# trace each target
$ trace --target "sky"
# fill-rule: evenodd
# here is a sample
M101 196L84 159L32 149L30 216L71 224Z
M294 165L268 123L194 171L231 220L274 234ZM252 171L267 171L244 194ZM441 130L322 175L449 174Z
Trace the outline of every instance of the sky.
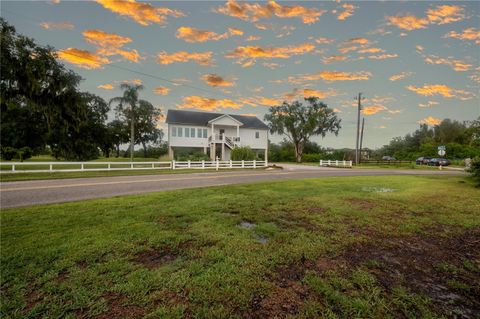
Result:
M97 94L106 100L122 94L121 83L136 83L145 86L139 97L151 102L166 114L168 109L196 110L235 114L255 115L262 119L269 107L315 95L337 112L342 121L342 128L338 136L315 137L311 139L324 147L354 148L357 118L357 103L355 99L360 91L364 97L362 115L365 119L364 146L374 149L388 143L391 138L413 132L422 122L432 126L446 118L467 121L480 117L480 18L480 2L400 1L277 1L159 1L143 2L132 0L56 1L1 1L1 15L22 34L33 38L40 44L54 47L60 61L83 77L80 89ZM283 136L271 136L274 142L282 141Z

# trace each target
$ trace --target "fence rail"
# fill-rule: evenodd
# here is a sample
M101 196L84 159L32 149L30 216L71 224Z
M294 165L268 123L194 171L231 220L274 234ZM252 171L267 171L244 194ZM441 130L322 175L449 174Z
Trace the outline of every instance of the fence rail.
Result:
M366 164L383 165L402 164L410 164L414 161L398 160L361 160L360 164Z
M259 168L268 166L268 162L255 160L251 161L174 161L152 162L7 162L0 162L1 173L12 173L51 172L73 172L96 171L109 171L132 170L156 170L160 169L165 170L188 169L224 169L247 168Z
M338 160L320 160L320 161L319 165L321 166L332 167L330 166L341 167L352 167L352 161Z

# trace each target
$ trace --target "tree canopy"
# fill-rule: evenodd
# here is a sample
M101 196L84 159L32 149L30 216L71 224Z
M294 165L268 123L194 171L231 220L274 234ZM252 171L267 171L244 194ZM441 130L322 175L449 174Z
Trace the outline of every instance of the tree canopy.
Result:
M269 107L269 113L265 114L265 119L268 123L271 133L285 135L294 144L295 156L297 162L301 162L305 144L309 141L310 137L315 136L320 136L325 137L327 133L333 133L337 136L341 126L341 121L337 116L335 112L325 104L315 97L309 97L304 99L306 104L296 101L290 103L284 102L279 106Z

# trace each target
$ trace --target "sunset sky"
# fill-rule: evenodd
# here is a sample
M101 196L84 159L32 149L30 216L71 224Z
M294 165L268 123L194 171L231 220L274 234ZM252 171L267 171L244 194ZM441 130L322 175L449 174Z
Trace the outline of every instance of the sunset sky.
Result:
M107 100L122 93L118 86L123 82L142 83L146 89L140 95L165 111L169 109L185 109L256 115L262 119L269 107L306 96L317 96L337 112L342 121L342 128L338 137L314 138L322 147L355 147L356 104L354 97L361 91L366 97L363 103L366 124L364 146L375 148L387 143L392 137L404 135L416 129L421 122L433 125L444 119L471 120L480 116L479 86L480 82L480 6L478 2L411 2L395 1L373 2L285 2L155 1L149 2L100 0L96 1L2 1L0 14L22 34L34 38L39 44L54 46L60 60L84 78L81 88L99 95ZM282 137L274 136L273 141L279 142Z

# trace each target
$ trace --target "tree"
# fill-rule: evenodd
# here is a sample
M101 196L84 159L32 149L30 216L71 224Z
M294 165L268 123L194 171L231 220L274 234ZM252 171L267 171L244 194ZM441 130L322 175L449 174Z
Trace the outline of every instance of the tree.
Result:
M115 103L117 104L116 109L117 114L120 113L124 116L126 120L130 122L130 157L133 162L135 138L135 122L136 118L135 114L135 110L138 105L140 101L138 96L139 94L138 92L143 89L143 85L135 85L124 83L121 85L121 89L124 91L122 96L118 97L115 97L110 100L110 104Z
M161 111L153 106L149 101L140 100L137 107L135 111L136 127L135 133L136 139L136 144L142 144L144 155L144 157L148 157L147 150L147 143L159 143L163 137L163 131L157 127L158 125L158 121L162 115Z
M128 142L128 127L125 123L118 119L115 120L107 124L107 131L108 137L110 140L115 149L117 159L120 155L120 145L126 142Z
M298 101L290 103L285 102L280 106L269 107L269 113L265 114L265 119L268 123L271 133L285 134L294 145L296 162L301 162L304 147L311 136L319 135L323 137L330 132L337 135L341 127L341 120L337 118L336 113L325 104L315 97L304 98L306 105Z

